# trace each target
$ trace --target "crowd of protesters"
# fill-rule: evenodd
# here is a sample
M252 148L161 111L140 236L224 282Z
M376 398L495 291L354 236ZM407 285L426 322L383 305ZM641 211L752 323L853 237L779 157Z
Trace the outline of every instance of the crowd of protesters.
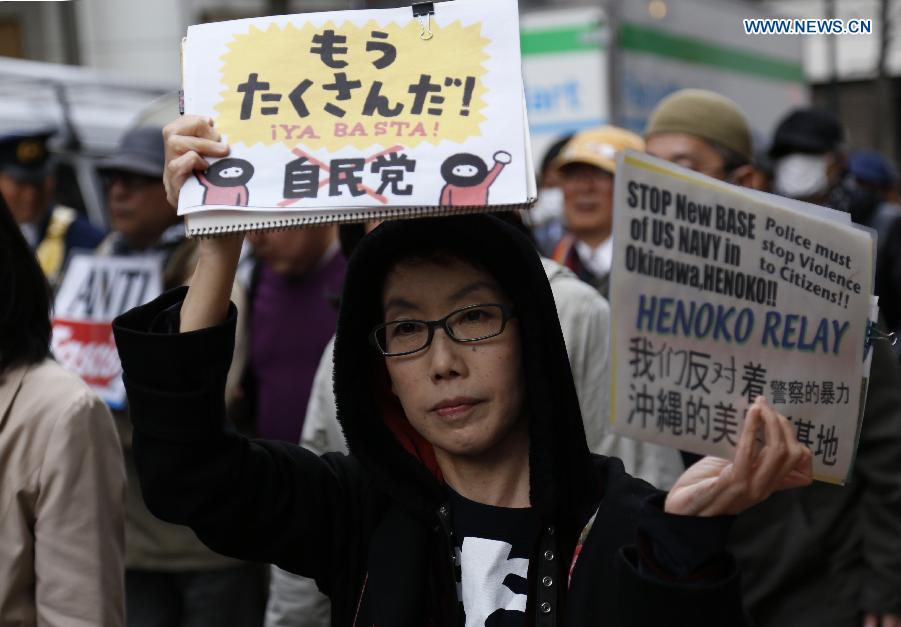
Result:
M165 128L135 128L100 164L111 231L103 235L75 210L55 204L50 128L0 136L0 461L0 625L314 627L362 625L705 625L895 627L901 623L901 368L890 343L876 343L863 424L850 482L843 487L810 482L810 455L787 422L762 398L749 409L733 466L611 433L608 396L613 197L617 153L632 148L727 182L838 209L877 232L876 285L885 329L901 332L901 206L895 204L899 180L891 161L874 151L849 152L847 134L833 114L812 107L792 111L778 124L767 147L756 146L741 104L709 91L686 88L660 101L641 135L611 126L580 131L557 142L542 162L538 210L477 216L321 227L202 240L188 240L174 208L183 181L228 150L208 121L188 115ZM56 365L50 350L51 298L74 250L101 256L158 255L166 293L118 319L114 327L128 391L128 404L110 411L78 378ZM480 415L480 425L461 435L422 421L431 412ZM482 573L471 555L479 550L489 562ZM754 448L759 429L769 446Z

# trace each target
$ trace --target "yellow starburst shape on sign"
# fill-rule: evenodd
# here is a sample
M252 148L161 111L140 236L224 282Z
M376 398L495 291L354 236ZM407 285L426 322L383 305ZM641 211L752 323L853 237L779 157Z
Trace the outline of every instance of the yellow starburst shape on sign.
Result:
M400 144L409 147L446 140L461 143L468 138L480 136L487 90L484 84L487 39L481 35L481 23L464 26L457 22L441 27L432 22L433 37L427 41L420 38L421 27L417 19L405 24L380 25L373 21L360 26L350 23L328 23L320 27L271 24L265 31L251 25L247 33L236 35L221 59L222 96L216 107L216 125L229 143L303 146L308 149L339 150L346 147L365 148L375 145Z

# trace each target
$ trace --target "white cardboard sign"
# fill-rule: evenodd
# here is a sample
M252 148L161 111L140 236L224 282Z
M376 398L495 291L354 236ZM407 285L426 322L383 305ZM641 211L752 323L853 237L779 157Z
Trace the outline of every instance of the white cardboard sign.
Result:
M747 408L757 395L764 395L794 426L798 439L813 451L815 478L842 484L854 457L865 367L865 340L873 287L873 235L827 210L730 185L636 152L626 152L618 162L615 189L613 270L611 279L613 387L611 414L617 432L696 453L732 457Z

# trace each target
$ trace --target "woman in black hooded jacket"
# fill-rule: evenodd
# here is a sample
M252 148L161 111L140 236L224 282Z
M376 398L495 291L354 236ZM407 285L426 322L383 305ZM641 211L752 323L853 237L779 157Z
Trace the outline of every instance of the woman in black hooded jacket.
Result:
M734 464L708 457L686 472L668 496L625 474L619 460L590 455L551 291L539 259L526 237L489 215L388 222L362 240L349 263L335 346L335 386L338 414L351 454L318 456L286 443L248 440L229 430L223 417L223 394L237 316L226 295L237 260L238 240L206 241L191 291L176 290L122 316L114 325L135 426L134 447L145 500L159 518L190 526L212 549L241 559L268 562L313 579L332 600L333 626L514 626L741 625L738 573L723 548L730 517L779 488L810 482L810 453L796 442L786 421L761 400L750 409ZM768 443L758 452L752 442L761 429Z

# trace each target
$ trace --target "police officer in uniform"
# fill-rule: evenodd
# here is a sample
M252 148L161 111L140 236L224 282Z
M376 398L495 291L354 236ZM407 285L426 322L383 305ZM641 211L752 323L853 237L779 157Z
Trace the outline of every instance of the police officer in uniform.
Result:
M103 238L103 233L91 225L86 218L71 208L55 204L53 200L55 185L53 174L53 162L47 146L49 138L55 133L55 129L45 128L31 131L17 131L0 135L0 195L7 205L29 244L35 251L42 269L51 283L55 283L69 253L75 249L93 250Z

